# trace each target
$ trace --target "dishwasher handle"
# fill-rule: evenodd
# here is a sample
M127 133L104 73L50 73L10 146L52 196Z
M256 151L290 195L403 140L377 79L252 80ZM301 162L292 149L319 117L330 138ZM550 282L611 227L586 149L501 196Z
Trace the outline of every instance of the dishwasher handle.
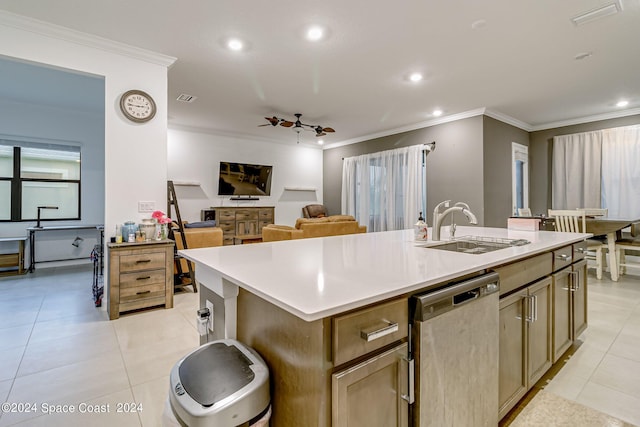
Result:
M490 272L437 290L414 296L415 310L413 314L413 319L417 321L424 321L432 318L468 303L499 291L499 275L495 272Z

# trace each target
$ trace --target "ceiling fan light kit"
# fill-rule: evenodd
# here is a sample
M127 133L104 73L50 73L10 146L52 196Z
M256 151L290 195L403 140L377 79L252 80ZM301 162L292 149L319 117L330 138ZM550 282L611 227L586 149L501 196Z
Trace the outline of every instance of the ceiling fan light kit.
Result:
M336 131L330 127L323 127L319 125L313 125L302 123L300 119L302 115L301 113L295 113L296 120L292 121L281 118L275 116L271 117L264 117L268 122L267 124L259 125L259 127L266 126L275 126L279 125L283 127L292 128L299 135L302 130L310 130L316 132L316 137L326 136L327 132L331 133Z

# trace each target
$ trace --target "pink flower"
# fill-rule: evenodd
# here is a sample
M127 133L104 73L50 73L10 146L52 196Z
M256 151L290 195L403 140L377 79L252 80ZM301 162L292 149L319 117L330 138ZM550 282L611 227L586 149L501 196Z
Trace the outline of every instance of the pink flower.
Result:
M156 219L159 224L169 224L173 221L163 212L158 210L159 211L155 211L151 214L152 218Z

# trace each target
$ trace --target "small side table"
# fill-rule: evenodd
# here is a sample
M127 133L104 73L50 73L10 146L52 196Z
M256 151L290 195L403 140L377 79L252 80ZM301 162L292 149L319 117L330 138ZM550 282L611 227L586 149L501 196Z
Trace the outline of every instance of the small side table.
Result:
M24 266L24 255L25 243L28 238L27 236L22 236L18 237L0 237L0 242L18 242L18 252L14 253L0 254L0 268L15 268L15 270L0 271L0 276L15 275L21 275L26 273Z
M235 235L234 238L234 244L241 244L258 243L262 242L262 236L263 235L260 234L256 235Z

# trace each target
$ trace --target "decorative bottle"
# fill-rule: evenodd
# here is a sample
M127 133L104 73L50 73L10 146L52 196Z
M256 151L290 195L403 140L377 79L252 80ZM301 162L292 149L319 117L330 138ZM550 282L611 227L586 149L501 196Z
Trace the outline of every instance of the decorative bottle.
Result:
M428 226L426 222L422 216L422 211L421 213L420 211L418 220L414 227L415 236L415 240L418 241L424 241L428 240Z

